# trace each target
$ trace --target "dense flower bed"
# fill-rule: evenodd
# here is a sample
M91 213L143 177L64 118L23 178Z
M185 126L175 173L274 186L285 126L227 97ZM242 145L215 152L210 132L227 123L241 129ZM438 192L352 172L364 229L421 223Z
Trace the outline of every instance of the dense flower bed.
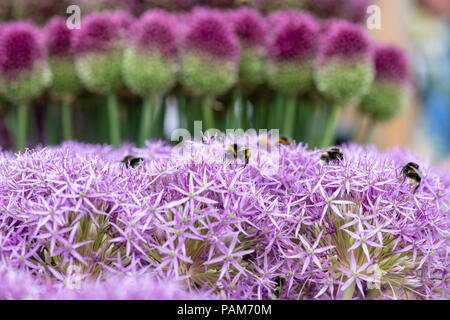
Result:
M132 145L122 145L119 149L69 142L57 147L49 147L17 154L5 152L0 155L0 262L0 298L121 298L158 299L186 298L186 291L202 297L233 299L273 299L276 277L285 276L286 280L278 299L331 299L368 298L435 299L448 298L448 246L450 181L445 173L434 170L415 156L401 149L384 154L371 147L353 145L343 146L344 160L321 165L319 150L311 151L302 145L276 147L272 142L268 151L263 142L250 136L251 156L247 166L239 159L224 158L226 145L213 139L192 143L183 155L172 146L161 142L148 142L145 148L137 149ZM401 168L408 160L417 162L424 177L416 193L402 179ZM110 279L124 275L144 274L140 292L132 278L123 278L129 293L119 293L121 285ZM162 281L177 281L173 295L158 296L156 288ZM128 168L119 161L128 153L145 159L136 168Z

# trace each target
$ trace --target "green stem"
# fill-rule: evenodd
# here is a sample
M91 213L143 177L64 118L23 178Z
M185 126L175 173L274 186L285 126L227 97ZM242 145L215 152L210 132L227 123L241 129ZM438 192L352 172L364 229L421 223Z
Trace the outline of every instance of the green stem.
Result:
M355 289L355 281L353 281L343 292L341 298L341 300L351 300L353 296Z
M294 96L290 96L286 98L286 101L284 124L283 130L286 135L290 137L293 137L294 133L294 127L296 120L296 97Z
M334 140L337 126L338 116L339 118L340 108L337 106L332 106L330 111L330 108L329 111L329 115L325 129L322 142L322 147L326 147L332 144Z
M144 98L142 108L142 112L140 126L140 130L138 143L139 147L144 147L145 141L151 138L152 134L153 124L154 126L153 120L154 110L158 100L157 95L149 96Z
M241 124L240 126L245 132L248 128L248 116L247 103L247 99L243 93L241 88L240 90L239 88L239 97L241 116Z
M119 115L118 104L116 95L112 92L108 97L108 103L107 101L108 109L110 137L110 143L116 148L118 148L120 144L121 140L120 122Z
M366 130L364 139L363 144L366 145L372 142L372 140L376 125L376 121L374 119L370 119L367 127Z
M24 101L19 103L18 108L17 121L16 146L17 150L24 150L26 146L27 124L27 117L28 107L27 103Z
M64 99L61 107L62 119L63 139L66 140L72 140L73 138L72 125L72 114L71 103L69 99Z
M45 120L46 126L45 124L46 143L49 145L54 145L58 144L59 133L60 127L59 115L57 115L60 106L56 102L50 101L47 105L45 111Z
M202 110L203 130L204 132L210 128L214 128L213 108L212 110L211 98L209 97L204 97L202 103Z

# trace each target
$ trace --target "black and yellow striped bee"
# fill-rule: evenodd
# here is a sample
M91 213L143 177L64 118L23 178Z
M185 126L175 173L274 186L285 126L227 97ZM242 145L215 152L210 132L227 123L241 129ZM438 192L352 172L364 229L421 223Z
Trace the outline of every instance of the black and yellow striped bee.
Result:
M274 281L275 281L275 287L273 291L272 292L273 298L274 298L278 299L282 294L286 279L284 275L279 275L281 276L276 277Z
M292 146L293 144L293 140L291 138L284 136L280 136L282 137L279 137L277 142L280 144L287 146Z
M245 164L246 166L249 162L250 154L250 149L246 148L243 148L243 149L238 146L239 145L235 143L227 147L227 152L226 156L229 158L237 159L238 158L240 153L243 151L244 155Z
M342 149L335 147L333 147L328 150L323 152L320 158L320 162L323 164L328 164L332 161L344 160L343 159L343 153Z
M415 186L416 186L413 191L413 195L416 192L420 185L421 181L423 177L420 171L419 170L419 165L413 162L408 162L402 169L403 179L402 184L406 179L410 185Z
M137 167L143 159L143 158L134 157L134 156L129 155L125 157L124 157L122 161L121 161L124 165L125 163L126 168L132 167L133 168Z

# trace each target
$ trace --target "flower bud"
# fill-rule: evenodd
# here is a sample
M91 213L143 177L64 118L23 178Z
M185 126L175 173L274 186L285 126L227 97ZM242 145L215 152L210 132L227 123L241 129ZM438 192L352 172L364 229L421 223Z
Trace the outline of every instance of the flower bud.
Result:
M74 62L72 56L72 39L73 31L67 27L65 18L55 17L50 20L45 29L46 43L49 56L49 63L53 76L52 86L51 89L57 94L74 94L82 88L77 75Z
M388 45L380 45L376 47L374 54L375 69L376 69L375 79L370 91L363 99L359 107L362 112L367 114L376 120L383 121L391 119L404 109L407 104L410 91L411 80L408 59L404 51L396 46Z
M239 79L245 87L251 88L262 83L264 79L265 61L266 52L265 48L266 44L266 40L267 26L264 17L256 10L248 8L244 8L231 13L231 19L233 23L234 29L240 41L241 47L241 56L239 74Z
M222 13L213 10L197 9L191 15L187 26L183 33L181 59L181 80L184 86L194 93L199 94L217 96L227 91L236 82L239 63L239 45L238 40L231 26Z
M123 65L124 80L128 87L134 92L142 96L158 92L163 93L167 91L175 84L178 67L177 61L176 24L174 17L162 10L152 10L143 15L133 26L131 34L131 44L125 51Z
M115 14L106 12L93 13L84 18L82 28L74 32L74 47L77 55L76 60L76 68L78 76L84 85L91 91L102 94L107 94L117 88L121 83L121 67L123 51L121 43L121 37L124 31L123 26Z
M276 90L285 94L293 95L305 92L311 88L313 84L313 68L314 60L318 45L319 27L315 20L310 16L306 14L293 11L281 11L273 14L269 18L270 23L275 29L268 40L268 50L269 60L267 66L267 76L269 84Z
M47 60L43 38L39 29L28 22L21 21L4 24L0 33L0 92L8 99L12 101L20 101L38 96L49 84L51 80L51 74L48 69Z
M371 44L363 28L357 25L349 23L345 21L333 21L329 25L325 34L322 38L318 58L316 62L316 68L315 79L319 91L328 96L338 101L350 101L359 99L369 91L374 76L373 63L371 56Z

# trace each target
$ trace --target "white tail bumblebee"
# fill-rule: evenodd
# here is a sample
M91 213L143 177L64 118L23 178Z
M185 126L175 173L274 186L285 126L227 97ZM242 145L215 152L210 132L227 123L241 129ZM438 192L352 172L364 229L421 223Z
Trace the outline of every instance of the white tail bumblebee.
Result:
M281 276L276 277L274 281L275 283L275 287L272 292L272 299L279 299L282 294L286 279L284 275L279 275Z
M290 137L282 136L280 137L279 137L277 142L280 144L287 146L291 146L293 145L293 141Z
M421 181L423 177L420 171L419 170L419 165L413 162L408 162L402 169L403 179L402 184L406 180L410 185L415 186L416 186L413 191L413 195L416 192L420 185Z
M228 146L226 154L226 157L229 158L238 159L239 155L243 152L245 165L247 165L249 162L250 153L250 149L246 148L242 148L238 146L239 145L235 143L233 144Z
M343 153L342 149L335 147L333 147L328 150L323 152L320 158L320 160L321 164L326 165L333 161L343 160Z
M124 157L122 161L121 161L124 165L125 163L126 168L130 168L130 167L134 168L138 166L143 160L143 158L134 157L134 156L129 155L125 157Z

